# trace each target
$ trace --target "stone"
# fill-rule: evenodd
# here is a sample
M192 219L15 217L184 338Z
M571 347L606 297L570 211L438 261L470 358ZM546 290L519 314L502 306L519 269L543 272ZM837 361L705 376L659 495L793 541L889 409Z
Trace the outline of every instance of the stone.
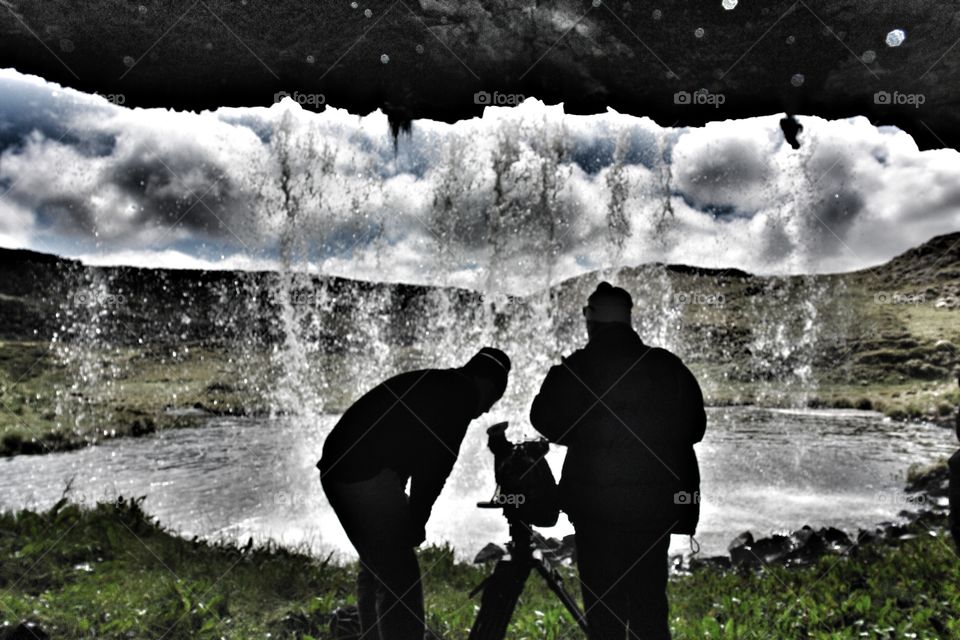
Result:
M506 553L505 549L494 543L490 542L481 549L476 555L473 561L476 564L481 564L489 562L494 562L500 560Z

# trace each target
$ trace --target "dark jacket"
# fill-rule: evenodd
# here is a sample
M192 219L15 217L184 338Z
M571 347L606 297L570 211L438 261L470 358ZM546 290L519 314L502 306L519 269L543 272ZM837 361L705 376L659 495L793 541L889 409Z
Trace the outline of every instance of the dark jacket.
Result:
M453 467L468 425L477 414L478 397L473 381L458 369L430 369L402 373L376 386L349 407L325 440L321 459L317 464L324 482L354 482L371 478L386 468L396 470L405 481L410 477L410 509L415 525L422 527L429 517L432 507Z
M678 357L663 349L646 346L628 324L612 324L595 334L585 348L578 350L550 370L532 406L531 424L551 441L568 447L560 484L564 508L573 522L590 521L628 529L664 531L672 525L672 533L694 534L699 517L699 469L693 445L703 438L706 422L702 393L694 376Z

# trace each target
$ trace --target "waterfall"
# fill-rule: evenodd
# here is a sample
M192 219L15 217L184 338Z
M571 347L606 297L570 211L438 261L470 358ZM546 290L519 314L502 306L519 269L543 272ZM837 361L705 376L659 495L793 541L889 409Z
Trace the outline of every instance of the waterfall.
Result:
M497 415L514 420L521 433L530 435L525 413L549 367L586 342L580 307L601 278L629 289L635 301L634 325L645 342L674 351L693 367L708 395L726 393L722 400L803 406L815 395L825 353L843 341L851 321L842 285L824 276L766 277L672 267L644 257L666 255L676 242L678 225L670 157L676 138L649 135L649 148L638 153L637 124L608 131L609 162L598 169L575 153L575 135L561 117L502 117L493 136L480 140L476 131L448 135L433 163L404 157L409 138L399 140L395 162L420 163L427 195L388 193L371 157L347 156L290 112L284 114L270 136L249 190L257 196L250 206L274 233L260 250L280 265L276 271L152 276L129 269L116 283L111 270L82 269L51 346L65 367L67 381L58 388L58 421L89 420L88 409L121 383L126 368L135 366L120 348L147 350L169 365L189 356L197 344L216 349L233 386L275 417L286 416L309 428L321 414L339 412L362 392L391 374L414 368L460 366L483 344L503 348L514 361L514 373ZM426 240L413 246L430 285L389 284L401 210L397 197L423 197L426 212L419 221ZM803 211L821 206L807 165L812 150L778 160L797 179L779 223L799 225ZM593 249L581 258L593 271L568 281L557 281L574 240ZM349 260L368 260L381 281L361 282L336 278L337 267ZM575 189L591 170L606 190L603 201L584 201ZM101 304L136 285L137 277L151 280L143 297ZM633 255L641 258L636 266L622 266ZM185 401L171 394L170 405Z

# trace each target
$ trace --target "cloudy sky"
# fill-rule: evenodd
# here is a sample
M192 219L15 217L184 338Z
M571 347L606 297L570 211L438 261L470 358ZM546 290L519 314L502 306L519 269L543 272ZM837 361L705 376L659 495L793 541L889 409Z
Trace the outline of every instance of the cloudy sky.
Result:
M528 100L516 108L488 108L483 117L450 125L420 120L394 143L382 113L361 117L330 107L322 115L303 110L290 98L268 108L227 108L201 113L125 108L121 98L86 95L8 70L0 70L0 246L54 253L94 264L218 268L268 268L287 263L299 268L368 279L444 283L523 292L588 270L655 261L743 269L760 273L803 273L850 270L877 264L935 235L960 230L960 158L955 150L918 151L910 135L895 128L875 127L863 118L832 121L802 116L801 149L793 150L780 133L779 115L676 129L612 112L598 116L565 116L561 107Z

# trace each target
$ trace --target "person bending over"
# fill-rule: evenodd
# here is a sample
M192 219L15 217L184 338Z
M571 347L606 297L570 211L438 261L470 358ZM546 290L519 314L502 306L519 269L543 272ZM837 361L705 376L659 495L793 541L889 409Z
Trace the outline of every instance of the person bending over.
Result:
M422 640L425 630L423 599L419 566L413 549L425 540L425 527L433 506L457 458L458 451L470 422L490 409L505 392L511 362L504 352L486 346L460 368L419 370L399 374L377 385L349 407L326 438L318 465L323 490L359 556L358 601L363 640ZM410 479L409 498L404 490Z

